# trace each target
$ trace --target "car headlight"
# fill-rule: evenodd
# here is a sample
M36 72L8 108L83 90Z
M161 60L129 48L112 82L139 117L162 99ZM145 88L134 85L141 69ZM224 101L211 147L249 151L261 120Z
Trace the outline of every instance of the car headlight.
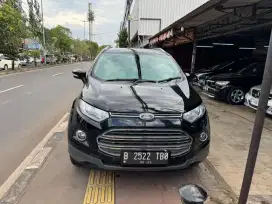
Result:
M205 106L202 104L192 110L183 114L183 119L191 123L195 122L196 120L200 118L205 114L206 110Z
M108 118L109 118L109 113L100 109L94 107L88 104L82 100L80 98L79 103L79 108L82 113L88 117L95 121L100 122Z
M217 81L215 84L219 86L224 86L230 83L229 81Z

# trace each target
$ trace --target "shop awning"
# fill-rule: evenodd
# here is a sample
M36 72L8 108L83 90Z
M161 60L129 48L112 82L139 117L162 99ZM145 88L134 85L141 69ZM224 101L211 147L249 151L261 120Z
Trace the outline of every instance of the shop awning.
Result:
M182 18L172 24L149 39L150 45L155 45L159 44L163 47L173 46L194 41L195 39L200 40L217 37L244 31L270 26L272 25L272 0L211 0L209 1ZM171 32L171 35L167 34Z

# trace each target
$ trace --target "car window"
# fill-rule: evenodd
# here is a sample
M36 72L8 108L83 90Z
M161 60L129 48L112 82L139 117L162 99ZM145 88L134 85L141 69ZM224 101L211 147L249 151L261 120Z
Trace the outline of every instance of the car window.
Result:
M100 79L106 80L121 79L138 79L138 71L134 53L106 53L101 55L93 69L93 74ZM141 71L142 75L142 79L147 80L153 80L158 81L174 77L183 77L182 71L175 61L170 57L166 55L157 55L143 54L139 54Z
M240 71L241 74L246 75L259 75L263 74L264 68L264 63L254 63L245 68Z

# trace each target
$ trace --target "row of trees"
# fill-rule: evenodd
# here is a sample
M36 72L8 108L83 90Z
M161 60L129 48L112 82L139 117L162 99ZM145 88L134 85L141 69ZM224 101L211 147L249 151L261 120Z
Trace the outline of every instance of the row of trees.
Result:
M3 53L13 58L15 58L22 50L18 48L22 48L23 39L27 38L31 38L37 40L41 44L43 44L42 16L41 15L39 1L37 0L27 0L28 8L28 15L22 10L19 0L7 0L3 1L0 1L0 53ZM98 43L84 40L76 39L72 39L72 33L70 29L60 25L59 25L51 29L44 27L46 45L43 45L46 51L51 54L57 54L71 52L78 55L83 56L89 56L94 58L97 54L104 46L99 47Z

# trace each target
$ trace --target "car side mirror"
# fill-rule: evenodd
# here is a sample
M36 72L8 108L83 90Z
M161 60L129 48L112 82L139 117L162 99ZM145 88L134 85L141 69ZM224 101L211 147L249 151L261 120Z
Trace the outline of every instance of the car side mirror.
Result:
M86 82L87 84L87 80L86 71L84 70L73 70L72 73L73 73L73 77L77 79L81 79L85 85Z

